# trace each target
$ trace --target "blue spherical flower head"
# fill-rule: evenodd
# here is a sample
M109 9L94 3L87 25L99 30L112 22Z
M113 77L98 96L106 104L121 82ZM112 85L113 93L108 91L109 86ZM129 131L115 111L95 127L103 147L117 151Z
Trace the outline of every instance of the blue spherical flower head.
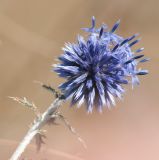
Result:
M88 36L85 40L82 36L78 36L77 43L67 43L63 49L64 53L59 57L61 63L56 65L54 70L58 73L58 75L65 78L67 81L59 86L66 99L71 98L71 105L78 104L78 107L85 102L88 112L92 112L93 108L97 108L101 112L104 106L106 106L109 108L113 105L115 105L115 98L121 99L125 90L124 90L123 86L131 82L133 86L139 83L138 75L144 75L149 72L146 70L137 69L137 65L141 62L145 62L149 59L141 59L144 55L138 53L142 51L143 47L133 52L131 48L134 44L135 45L140 39L134 40L138 35L136 34L128 38L124 38L114 33L119 25L120 21L117 21L110 31L104 23L100 28L95 28L95 19L93 16L92 21L92 28L83 28L84 31L88 32Z

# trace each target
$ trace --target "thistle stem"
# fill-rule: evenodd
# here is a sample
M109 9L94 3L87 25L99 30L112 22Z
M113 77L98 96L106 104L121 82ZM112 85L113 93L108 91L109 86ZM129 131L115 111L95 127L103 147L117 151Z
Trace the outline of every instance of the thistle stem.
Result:
M31 127L23 139L20 143L19 146L18 146L10 159L11 160L17 160L19 159L26 148L30 143L31 141L45 124L49 121L60 106L63 100L61 98L57 98L47 109L40 117L39 116L37 120L36 118L32 127Z

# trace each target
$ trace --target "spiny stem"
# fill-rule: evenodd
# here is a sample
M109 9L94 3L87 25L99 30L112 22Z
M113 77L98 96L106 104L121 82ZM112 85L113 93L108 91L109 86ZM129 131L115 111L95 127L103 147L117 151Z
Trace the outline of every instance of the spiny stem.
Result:
M75 130L69 123L64 116L63 116L58 112L57 111L63 101L64 101L65 97L50 86L44 84L36 81L37 84L38 82L41 86L54 94L56 98L55 100L47 109L43 114L40 114L40 113L37 108L33 102L29 102L24 96L24 98L12 97L8 97L27 107L33 110L36 115L36 117L34 121L33 120L33 125L32 125L27 133L15 151L10 159L11 160L18 160L21 156L23 152L24 152L26 148L30 143L34 137L36 138L37 148L38 149L40 149L41 145L42 142L43 144L43 139L41 138L46 137L40 132L42 132L42 128L45 124L54 123L54 122L56 118L60 118L73 134L77 136L78 140L82 143L85 148L86 148L86 145L82 138L79 135Z
M54 114L56 114L57 109L58 109L63 101L62 99L58 98L57 98L39 118L35 120L33 125L29 130L26 135L21 142L15 151L10 159L11 160L18 160L21 156L24 151L28 145L35 136L47 122L51 119Z

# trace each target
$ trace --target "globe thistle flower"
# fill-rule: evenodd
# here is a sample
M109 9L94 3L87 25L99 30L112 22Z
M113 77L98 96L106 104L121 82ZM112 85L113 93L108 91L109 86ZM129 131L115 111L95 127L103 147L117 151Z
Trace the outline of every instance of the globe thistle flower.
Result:
M76 43L67 43L63 49L64 53L59 57L61 63L56 65L54 69L58 74L61 77L65 78L67 81L59 86L66 99L71 98L71 105L78 104L78 107L85 102L86 106L88 112L92 112L93 108L97 108L101 112L104 106L110 107L115 104L115 98L121 99L125 91L124 89L124 85L132 83L132 86L139 84L138 75L144 75L149 72L146 70L137 69L137 64L148 61L148 58L140 59L145 55L139 54L143 49L143 47L133 52L131 48L141 39L133 40L139 35L137 34L127 38L123 38L115 33L119 25L120 21L117 21L110 31L104 23L100 28L95 28L95 19L96 18L92 17L92 26L89 28L82 28L89 34L85 40L82 36L78 36Z

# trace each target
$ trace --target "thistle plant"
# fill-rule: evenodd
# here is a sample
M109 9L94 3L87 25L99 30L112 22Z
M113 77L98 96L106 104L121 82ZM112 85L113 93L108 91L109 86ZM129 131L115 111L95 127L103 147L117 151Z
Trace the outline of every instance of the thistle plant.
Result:
M131 48L134 44L135 45L140 39L134 40L138 34L132 36L127 38L124 38L114 33L117 29L119 25L120 21L117 21L110 31L107 26L103 25L99 28L95 29L95 19L96 18L92 17L92 28L83 28L84 31L88 32L88 36L85 40L82 36L78 36L77 43L67 43L63 49L64 53L58 58L62 63L55 65L55 70L58 74L58 75L65 78L66 82L60 85L59 87L62 91L66 99L71 98L71 105L78 104L78 107L85 102L86 106L88 112L92 112L93 108L95 107L101 112L104 106L109 108L113 105L115 105L115 97L121 99L125 91L123 85L131 83L133 86L139 83L138 75L144 75L149 72L146 70L137 69L138 62L145 62L149 59L142 59L138 61L137 60L143 57L143 54L134 54L143 51L143 47L133 52Z
M139 34L135 34L127 38L124 38L115 33L119 26L120 20L115 23L112 29L108 29L107 25L103 24L98 28L95 27L95 19L96 18L92 17L92 26L89 28L82 28L88 34L84 37L80 36L77 37L77 43L66 43L63 49L63 54L59 58L59 64L54 64L53 70L61 77L65 78L65 82L59 85L60 93L56 91L51 87L44 84L40 83L42 87L50 91L54 94L56 99L53 102L43 114L38 111L36 106L32 103L28 102L26 98L22 99L14 97L11 98L28 107L35 111L36 117L33 124L24 138L17 148L10 160L17 160L34 137L36 137L38 146L41 146L43 134L42 133L42 127L50 122L54 123L56 119L62 120L70 130L73 133L77 136L79 141L85 146L84 142L73 128L59 111L59 108L66 100L71 99L71 106L77 105L79 108L84 102L86 107L87 112L92 112L95 107L101 113L104 107L111 108L111 106L115 105L116 98L121 99L125 92L125 86L129 84L133 87L139 84L139 80L138 76L142 75L146 75L149 71L142 69L138 69L138 64L148 61L148 58L144 58L143 59L144 55L139 53L143 51L143 47L133 51L132 48L135 44L139 42L140 39L135 39Z

